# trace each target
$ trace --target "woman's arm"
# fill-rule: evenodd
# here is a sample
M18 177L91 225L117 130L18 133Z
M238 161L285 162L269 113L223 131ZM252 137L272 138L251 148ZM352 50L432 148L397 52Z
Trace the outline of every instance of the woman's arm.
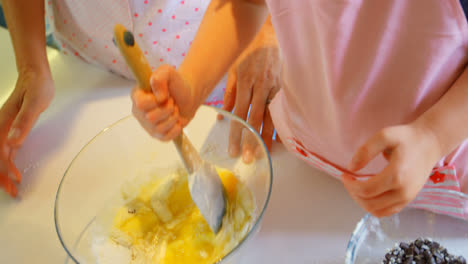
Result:
M27 1L13 0L2 0L3 7L7 23L15 51L18 76L15 89L0 110L0 187L12 196L17 196L17 184L21 183L21 175L14 163L16 153L23 143L39 116L49 106L54 94L54 89L46 52L45 24L44 11L44 0L31 0Z
M225 95L224 96L223 109L230 112L234 110L234 114L246 121L261 135L268 149L271 149L274 127L268 107L268 103L280 89L281 84L280 79L282 66L280 56L279 48L273 26L269 17L255 38L237 59L228 72ZM233 124L230 129L229 152L234 156L238 155L242 150L244 161L248 162L252 160L256 153L261 153L261 149L254 149L251 143L256 141L242 136L243 127Z
M44 4L45 0L30 0L26 1L10 0L1 0L12 41L16 57L16 62L19 73L25 70L45 71L49 71L49 67L47 59L46 50L45 21L44 15L45 9Z

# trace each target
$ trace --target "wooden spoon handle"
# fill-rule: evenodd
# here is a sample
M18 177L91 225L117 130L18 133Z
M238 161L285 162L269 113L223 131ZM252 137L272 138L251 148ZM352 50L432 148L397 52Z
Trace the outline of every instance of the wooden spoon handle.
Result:
M132 71L137 81L140 88L146 91L151 91L150 79L152 72L151 67L145 57L135 40L133 34L122 25L118 24L114 28L114 40L116 45L119 49L125 60L127 64Z

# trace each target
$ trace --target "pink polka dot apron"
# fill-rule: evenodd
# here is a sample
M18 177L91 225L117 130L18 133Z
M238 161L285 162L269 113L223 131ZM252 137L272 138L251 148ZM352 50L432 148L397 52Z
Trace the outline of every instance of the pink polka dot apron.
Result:
M438 101L460 76L467 64L468 25L459 0L419 0L405 1L383 0L306 0L300 1L278 0L267 0L284 61L283 88L272 101L270 108L276 129L287 148L303 160L337 178L341 176L358 147L378 131L388 126L410 123ZM466 142L441 160L435 167L423 189L410 206L450 215L468 220L468 204L463 202L468 192L468 147ZM387 163L383 157L379 157L358 173L358 176L371 176L381 171Z
M88 62L105 68L124 77L133 79L132 75L112 41L114 24L118 23L122 24L133 32L153 69L163 64L169 64L177 67L183 60L188 50L208 6L209 0L81 0L51 0L46 2L46 16L53 29L55 39L65 54L78 57ZM210 105L221 106L225 87L224 79L209 97L206 103Z

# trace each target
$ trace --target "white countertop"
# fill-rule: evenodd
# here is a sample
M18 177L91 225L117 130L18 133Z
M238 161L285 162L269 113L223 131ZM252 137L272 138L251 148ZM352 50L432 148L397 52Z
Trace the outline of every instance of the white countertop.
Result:
M56 96L50 107L40 118L17 157L17 165L23 173L23 182L19 188L19 200L13 200L0 191L0 263L32 263L36 264L67 263L67 256L59 241L55 229L53 215L55 197L59 183L68 165L81 148L95 135L110 124L131 113L131 104L129 96L132 83L96 67L87 64L74 57L61 54L49 48L48 53L56 86ZM271 199L264 218L262 228L248 253L245 263L344 263L344 255L347 242L356 223L365 213L351 199L340 182L312 168L285 151L283 146L276 144L273 149L272 156L274 167L274 181ZM2 105L14 87L17 76L13 51L7 31L0 29L0 105Z

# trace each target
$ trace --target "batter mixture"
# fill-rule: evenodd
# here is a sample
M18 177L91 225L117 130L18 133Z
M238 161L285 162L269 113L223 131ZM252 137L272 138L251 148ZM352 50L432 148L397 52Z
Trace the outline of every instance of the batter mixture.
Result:
M187 173L182 169L174 169L171 173L161 176L150 177L149 180L136 187L123 188L121 195L125 205L114 208L110 231L109 230L107 239L97 236L93 243L95 253L98 263L129 263L133 264L140 263L176 264L189 263L211 264L216 262L232 250L247 234L253 225L255 206L253 197L249 189L228 170L217 169L226 191L228 200L227 209L220 232L215 235L207 224L191 199L188 186Z

